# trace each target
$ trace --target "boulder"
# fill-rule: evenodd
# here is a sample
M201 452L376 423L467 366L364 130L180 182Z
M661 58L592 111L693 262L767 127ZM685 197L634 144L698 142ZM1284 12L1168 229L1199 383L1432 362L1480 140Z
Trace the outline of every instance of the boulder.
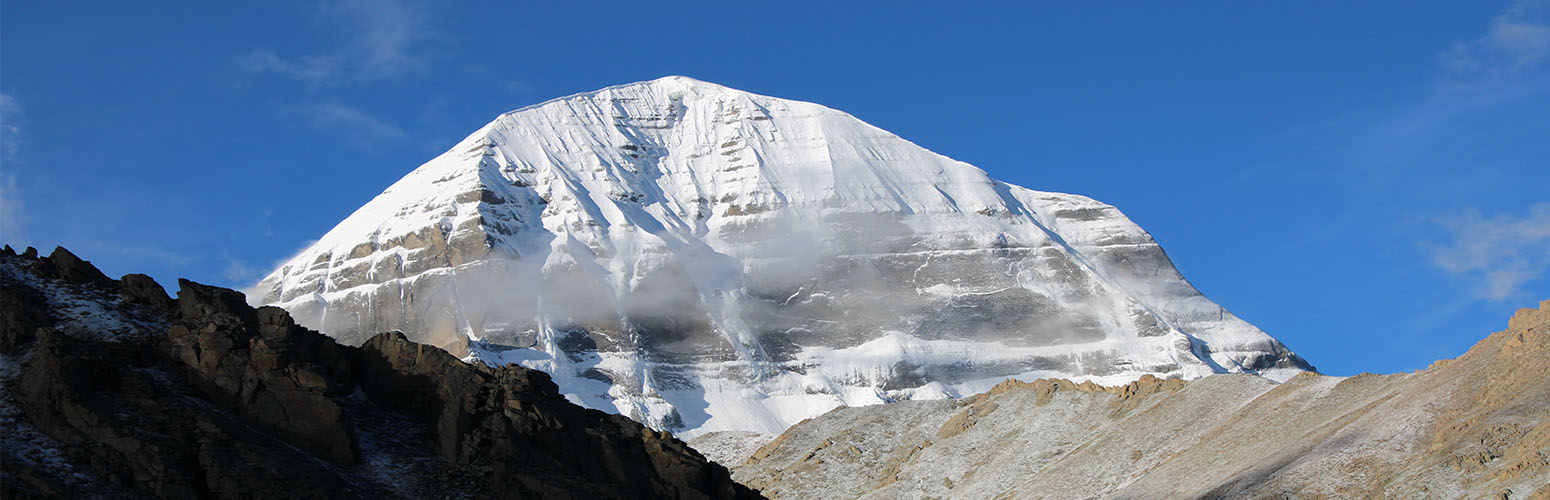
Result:
M160 314L170 313L176 306L176 302L168 296L164 288L152 278L143 274L128 274L119 279L121 295L129 302L143 305Z

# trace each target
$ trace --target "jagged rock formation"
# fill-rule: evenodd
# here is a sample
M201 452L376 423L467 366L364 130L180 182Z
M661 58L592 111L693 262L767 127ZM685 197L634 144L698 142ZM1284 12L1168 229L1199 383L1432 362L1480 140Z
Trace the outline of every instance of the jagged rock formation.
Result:
M1459 358L1437 362L1426 370L1405 374L1331 377L1308 373L1279 384L1252 375L1216 375L1189 382L1146 378L1119 388L1063 380L1009 381L986 393L954 401L924 401L837 410L795 426L774 439L710 433L691 442L717 460L734 466L734 477L774 498L1234 498L1439 498L1550 499L1550 300L1533 309L1520 309L1503 332L1492 334Z
M302 323L356 346L378 331L393 330L490 364L518 363L550 372L572 400L687 435L710 430L776 431L837 406L961 396L983 391L1004 378L1073 377L1121 384L1145 374L1191 378L1222 372L1249 372L1284 380L1312 367L1269 336L1209 301L1184 280L1152 238L1113 207L1081 196L1035 191L993 180L978 168L944 157L836 110L813 104L756 95L682 77L669 77L565 97L502 115L400 180L257 284L252 299L286 308Z
M251 308L241 293L181 280L176 301L148 277L133 274L115 281L62 248L41 259L32 248L19 255L6 246L0 255L0 440L0 492L7 499L51 498L759 498L759 494L733 482L725 468L712 463L670 435L648 429L624 417L582 408L565 401L546 373L521 367L470 365L437 348L414 343L394 332L374 336L357 349L295 324L284 310L275 307Z

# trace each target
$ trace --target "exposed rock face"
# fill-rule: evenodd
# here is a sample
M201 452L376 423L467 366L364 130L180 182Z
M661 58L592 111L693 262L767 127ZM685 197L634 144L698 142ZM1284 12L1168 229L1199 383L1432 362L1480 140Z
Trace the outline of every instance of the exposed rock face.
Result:
M250 297L291 311L298 321L354 346L387 329L492 364L517 363L551 372L563 393L590 407L616 412L685 435L711 430L777 431L836 406L961 396L983 391L1004 378L1076 378L1119 384L1147 375L1192 378L1228 371L1288 378L1312 367L1274 339L1205 298L1182 277L1153 238L1113 207L1082 196L1034 191L996 181L979 169L937 154L839 111L814 104L761 96L677 76L570 96L502 115L449 150L409 173L259 283Z
M621 417L579 407L564 400L544 372L513 366L495 369L465 364L440 349L410 342L397 333L382 334L355 349L295 324L282 308L250 308L240 293L181 280L176 302L148 277L133 275L114 281L62 248L43 259L30 250L19 257L8 246L0 255L0 338L4 338L0 426L4 450L0 490L5 498L511 498L758 498L759 494L731 481L726 468L710 463L683 443Z
M1056 380L1007 382L986 393L955 401L906 402L883 406L839 409L797 425L772 440L712 434L695 439L734 467L734 477L774 498L1315 498L1550 498L1550 300L1533 309L1520 309L1503 332L1492 334L1462 356L1411 374L1330 377L1309 373L1280 384L1248 375L1217 375L1189 382L1147 379L1118 388ZM766 443L747 453L750 442ZM726 444L741 438L741 447Z
M358 456L355 432L338 400L354 392L354 350L336 343L332 339L295 325L284 310L271 307L251 310L240 293L181 280L178 303L182 312L178 322L166 333L167 354L183 364L183 374L200 395L224 408L231 408L248 423L341 465L352 465Z
M742 495L718 468L705 466L703 458L667 433L647 429L625 417L577 407L564 401L554 384L544 372L513 366L474 369L443 350L409 341L397 332L375 336L362 347L362 389L369 394L382 394L381 405L436 422L439 454L450 462L469 465L526 464L525 470L497 469L494 473L499 484L519 484L550 497L591 498L618 494L598 485L635 484L644 496L662 498L712 497L725 499ZM598 461L587 468L563 457L594 457Z

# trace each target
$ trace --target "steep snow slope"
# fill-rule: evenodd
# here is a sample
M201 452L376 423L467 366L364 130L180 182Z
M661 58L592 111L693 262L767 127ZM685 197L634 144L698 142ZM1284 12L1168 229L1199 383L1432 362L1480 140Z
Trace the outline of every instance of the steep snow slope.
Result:
M683 77L669 77L565 97L504 114L393 185L254 287L253 301L286 307L303 323L355 344L377 331L394 329L485 363L519 363L549 371L572 400L689 435L712 430L776 431L837 406L958 396L983 391L1004 378L1069 377L1119 383L1147 374L1193 378L1220 372L1250 372L1282 380L1310 367L1277 341L1208 300L1182 278L1150 236L1112 207L1081 196L1034 191L996 181L976 167L939 155L841 112L815 104L755 95Z

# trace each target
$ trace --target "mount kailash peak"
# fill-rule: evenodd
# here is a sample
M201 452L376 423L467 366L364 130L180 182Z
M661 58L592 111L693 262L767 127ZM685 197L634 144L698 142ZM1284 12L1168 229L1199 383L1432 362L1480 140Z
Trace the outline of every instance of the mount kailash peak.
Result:
M300 322L353 345L388 329L446 349L472 362L514 363L551 372L567 399L689 436L722 429L774 433L838 406L975 394L1005 379L1058 377L1118 384L1149 374L1193 379L1214 373L1245 372L1282 380L1313 367L1276 340L1207 299L1183 278L1151 236L1113 207L1082 196L1030 190L991 179L980 168L937 154L847 114L817 104L767 97L677 76L568 96L506 113L399 180L253 287L249 300L284 307Z

